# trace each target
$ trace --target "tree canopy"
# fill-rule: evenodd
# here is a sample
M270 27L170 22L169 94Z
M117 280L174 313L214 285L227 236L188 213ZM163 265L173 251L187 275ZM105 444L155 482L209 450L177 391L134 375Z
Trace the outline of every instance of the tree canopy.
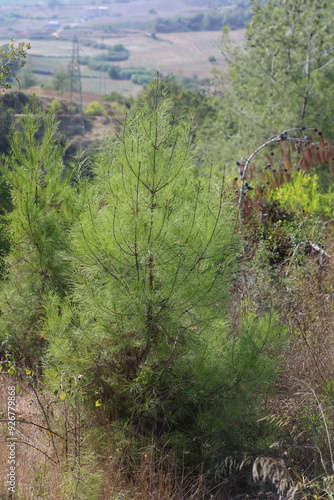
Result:
M11 88L10 79L14 74L14 70L25 65L26 51L30 48L30 44L23 42L15 43L15 40L13 40L4 46L0 46L0 89Z
M240 139L244 141L250 137L253 142L256 137L266 138L286 128L288 123L292 126L311 126L316 123L318 128L324 132L327 137L332 137L331 119L333 112L332 85L334 66L334 50L332 42L334 33L334 27L332 22L333 8L332 3L325 0L288 0L282 1L270 0L264 4L259 1L252 1L253 12L252 19L246 28L244 45L240 46L231 43L228 32L224 32L222 46L223 53L228 63L229 69L225 76L224 100L229 102L237 123L237 133Z

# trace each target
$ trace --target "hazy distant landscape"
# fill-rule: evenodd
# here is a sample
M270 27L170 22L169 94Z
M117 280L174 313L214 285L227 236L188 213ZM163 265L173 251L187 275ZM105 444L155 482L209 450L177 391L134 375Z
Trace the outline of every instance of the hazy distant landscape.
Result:
M82 87L83 91L101 94L117 91L127 95L137 95L155 70L170 75L193 80L199 86L208 86L213 64L223 67L223 59L220 49L220 35L221 25L228 21L235 28L243 25L247 2L241 2L201 0L183 0L166 2L162 0L119 2L107 2L55 0L44 1L26 0L1 0L0 11L1 45L12 39L32 43L25 71L32 74L31 84L48 85L56 72L67 72L72 58L74 36L78 36ZM110 77L110 68L111 64L119 72L125 68L140 69L144 75L141 79L119 76ZM110 50L117 45L122 45L126 52L119 59L109 61ZM242 39L243 29L233 29L233 38ZM23 88L30 85L25 83L26 78L19 78Z
M322 0L0 0L0 443L0 500L334 500L334 44L334 1Z

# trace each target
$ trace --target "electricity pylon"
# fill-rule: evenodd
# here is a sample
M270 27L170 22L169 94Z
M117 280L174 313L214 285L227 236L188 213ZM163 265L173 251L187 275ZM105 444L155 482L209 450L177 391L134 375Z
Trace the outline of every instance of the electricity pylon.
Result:
M84 132L84 124L82 102L82 93L81 80L80 67L79 48L79 44L77 35L75 35L73 41L72 55L72 59L70 69L70 106L71 114L74 114L77 109L80 116L79 121L76 126L82 130L80 131Z

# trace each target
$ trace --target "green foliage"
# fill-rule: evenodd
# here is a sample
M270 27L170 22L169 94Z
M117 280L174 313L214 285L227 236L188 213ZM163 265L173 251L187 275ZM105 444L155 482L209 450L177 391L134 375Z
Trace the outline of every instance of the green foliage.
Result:
M101 498L100 491L102 483L102 474L96 470L96 459L93 453L87 454L79 459L75 460L70 460L68 466L63 467L62 476L62 483L61 487L62 493L62 498L65 500L85 500L88 498L91 500L97 500Z
M155 73L154 71L143 68L122 68L118 66L112 65L109 71L109 76L114 79L130 80L134 83L144 86L147 86L148 83L154 79Z
M69 67L66 67L62 66L57 69L54 73L51 80L50 86L51 88L59 91L60 92L64 92L64 91L69 89L70 85L70 74Z
M117 44L113 46L108 50L107 54L102 54L98 56L97 55L97 59L100 59L104 61L120 61L128 59L129 55L129 51L121 44Z
M90 102L84 109L84 114L86 115L101 116L106 115L106 112L102 104L101 104L97 101L92 101L94 102Z
M293 173L291 182L284 184L280 187L272 192L272 198L276 200L284 207L298 213L306 213L312 215L318 215L323 214L329 217L333 217L334 201L334 197L333 193L322 193L320 189L317 175L311 175L301 171Z
M9 253L11 246L11 242L10 233L8 229L8 213L12 208L12 204L10 188L9 184L4 179L0 177L0 281L6 275L7 267L6 261L5 259Z
M244 450L248 439L253 436L252 448L254 449L258 446L257 437L262 434L256 423L257 419L263 415L260 402L266 396L270 395L272 385L279 371L281 361L278 354L287 342L287 331L280 323L277 313L270 312L259 314L259 304L245 300L239 304L241 315L241 321L238 332L225 340L222 358L224 365L223 374L217 366L215 373L217 377L216 383L219 388L218 377L221 381L220 384L224 386L225 391L217 392L217 396L223 398L223 409L217 400L215 404L215 410L207 408L202 417L203 433L208 433L207 429L222 436L223 443L216 443L215 456L223 459L226 454L238 450Z
M165 80L166 90L171 100L173 114L181 118L192 121L194 128L194 135L200 138L197 153L195 160L197 173L201 175L208 175L210 171L212 163L219 165L219 163L222 147L222 126L219 124L221 119L220 112L220 99L214 96L205 94L193 85L189 87L189 82L170 75Z
M331 123L333 103L331 85L333 64L331 43L333 27L331 21L331 4L324 2L298 1L286 1L253 2L253 14L251 22L247 25L243 44L233 41L228 29L224 27L222 39L222 52L228 64L226 71L222 72L216 66L214 69L215 89L222 88L217 96L210 97L215 106L217 119L211 125L205 141L204 164L212 159L224 166L233 166L243 155L255 150L257 145L266 141L268 137L281 132L285 129L298 126L317 126L329 140L333 137Z
M278 129L305 123L330 128L332 111L332 6L322 0L252 2L254 14L242 49L231 45L226 33L222 36L231 68L220 96L208 96L183 87L171 78L150 84L135 103L117 95L105 96L132 110L91 160L77 161L77 168L63 164L64 140L59 137L52 113L58 112L58 101L52 103L46 116L33 103L14 124L14 104L0 114L3 136L11 125L10 152L2 161L0 184L0 343L1 369L11 375L19 373L18 366L32 368L56 397L52 404L66 415L66 432L76 440L62 467L62 498L97 498L103 495L97 461L79 446L90 437L82 411L83 405L95 412L94 441L109 458L112 449L111 468L144 476L150 468L142 469L144 453L151 447L152 470L182 471L182 478L199 465L202 477L214 470L219 478L226 455L241 451L259 452L284 437L283 450L300 461L308 455L307 473L327 473L326 482L310 482L309 491L315 495L333 494L332 459L333 398L331 325L333 308L332 265L324 245L332 240L333 194L328 166L332 151L330 143L301 129L291 148L281 147L274 164L266 168L267 154L261 150L246 174L253 186L245 197L243 217L238 221L236 196L211 164L213 158L237 158ZM99 61L86 61L110 71L110 76L147 84L153 73L142 68L122 68ZM303 152L303 139L310 156L303 155L305 169L316 163L311 147L319 150L323 171L315 175L293 170L293 163ZM222 17L201 12L188 21L187 29L210 29ZM240 226L242 222L248 260L242 260ZM285 364L283 384L274 385L281 363ZM94 102L85 111L102 114L103 106ZM130 498L135 497L123 483L119 489ZM112 49L120 55L125 49L120 43ZM295 334L292 344L283 323ZM312 382L303 384L314 370ZM117 485L109 494L116 497ZM183 27L183 18L174 21ZM248 145L240 153L239 144ZM204 144L196 143L201 134Z
M112 46L111 50L115 51L116 52L122 52L126 50L126 49L123 44L119 43Z
M124 116L132 106L134 102L133 98L126 97L121 95L116 92L112 92L112 93L103 97L103 100L110 104L107 104L108 114L111 107L111 113L115 113L118 116Z
M81 64L87 64L89 68L98 71L103 71L108 72L113 66L110 65L110 62L117 61L124 61L129 58L129 51L125 48L123 44L119 43L112 46L104 44L99 44L94 42L90 40L85 40L87 41L83 44L100 49L107 49L107 51L99 54L95 56L85 56L80 59Z
M80 44L86 46L102 50L106 50L111 48L112 47L104 43L95 42L94 40L86 39L80 39Z
M8 152L9 148L8 135L15 118L15 112L13 108L5 106L2 101L0 108L0 150L1 154Z
M14 70L24 65L25 64L26 52L30 48L30 44L24 42L20 42L17 44L15 44L15 40L11 40L11 42L4 46L0 46L0 89L11 88L10 80L14 73Z
M180 82L176 81L172 78L168 77L166 80L166 90L171 99L172 105L172 111L176 116L185 117L188 119L193 121L196 127L205 125L207 122L216 120L216 107L213 106L210 98L200 91L188 88Z
M103 408L117 428L125 429L123 439L134 441L137 449L152 440L170 452L176 465L205 463L213 466L226 451L245 444L256 428L256 404L267 390L277 370L277 349L282 346L284 334L271 314L256 314L254 306L245 308L240 329L231 333L226 311L229 295L229 285L236 272L236 256L239 252L239 237L236 231L236 210L226 185L213 174L207 179L198 180L194 174L193 160L196 152L192 130L186 122L173 117L165 91L165 83L157 80L134 106L114 139L108 139L94 161L94 182L84 185L85 197L84 207L71 233L71 267L69 271L71 286L66 298L60 299L58 294L50 293L44 307L46 322L44 326L49 349L45 357L48 378L60 370L81 378L90 406L96 408Z
M2 292L3 313L0 326L0 337L9 352L14 353L17 362L24 362L33 367L36 373L35 364L40 362L40 357L45 347L42 329L44 318L43 304L49 292L54 291L62 295L66 290L64 257L68 246L67 233L75 217L78 198L72 199L72 189L69 183L72 175L70 169L65 169L63 162L64 148L55 137L56 127L53 114L42 115L36 103L32 103L32 108L27 107L19 126L13 128L10 140L10 154L3 159L2 174L11 187L13 202L13 209L11 213L10 230L12 234L13 248L9 261L10 271L8 282Z
M38 85L38 80L36 76L34 74L31 67L31 64L28 63L25 67L20 69L17 74L17 78L19 82L19 87L23 89L26 89L36 85Z
M103 60L93 57L88 57L86 61L84 62L87 62L89 68L93 70L98 71L108 72L110 69L111 65Z
M154 30L158 33L193 31L219 31L224 25L229 25L231 29L242 29L251 17L251 13L249 5L229 9L225 11L221 12L215 10L204 12L199 12L188 18L178 16L172 19L164 18L157 18L154 25Z
M56 114L60 112L61 108L61 104L59 100L57 99L53 99L50 104L49 107L49 111L54 114Z
M119 66L111 65L108 73L110 77L111 78L115 79L119 79L120 77L120 68Z
M323 131L327 137L332 138L331 118L333 113L333 103L331 85L333 70L333 47L332 42L334 28L331 22L332 4L324 0L288 0L284 2L276 0L270 0L264 4L258 1L252 3L253 13L251 22L247 25L244 46L240 46L231 42L228 32L223 32L223 53L229 65L229 69L223 78L224 87L223 102L232 112L238 125L236 132L232 136L234 145L230 144L230 148L241 143L248 146L283 130L288 126L300 126L314 124Z
M141 85L145 87L153 80L154 76L151 74L132 74L131 79L132 82L136 84Z
M215 182L206 187L189 179L191 152L191 136L179 126L171 122L160 97L152 94L152 111L148 106L142 111L137 109L137 116L133 116L116 142L106 146L96 162L100 165L96 170L97 181L87 203L89 208L76 232L76 254L84 256L87 268L77 268L81 300L87 294L93 294L91 308L99 307L96 301L101 293L109 291L106 300L111 301L104 314L99 313L102 330L107 326L109 314L115 311L114 325L108 335L122 345L124 341L129 348L137 345L145 358L156 341L168 353L174 344L176 336L182 340L190 326L202 312L206 303L210 304L215 289L217 298L225 290L221 283L215 284L217 271L223 280L225 273L229 274L233 271L224 260L224 250L217 251L226 232L232 240L233 220L225 220L223 208L228 202L223 200L223 193L216 192ZM90 252L99 240L102 252L110 261L110 276ZM84 276L90 274L93 282L107 279L108 286L90 288ZM107 227L113 228L114 238L101 237ZM188 220L188 215L184 208L185 204L197 218ZM207 198L206 189L212 190L212 204ZM183 307L175 306L182 296ZM212 267L205 262L212 255ZM151 123L151 133L145 128ZM96 225L90 219L93 212ZM207 277L207 285L201 282ZM176 331L171 330L174 321ZM124 333L122 324L127 325ZM182 199L176 193L183 193ZM203 302L197 311L199 301ZM114 286L117 293L112 292ZM102 202L106 208L101 208Z

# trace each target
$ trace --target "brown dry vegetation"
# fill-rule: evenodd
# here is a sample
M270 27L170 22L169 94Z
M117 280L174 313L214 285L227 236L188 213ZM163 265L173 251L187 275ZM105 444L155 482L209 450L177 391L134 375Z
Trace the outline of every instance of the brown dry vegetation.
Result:
M153 499L161 500L190 498L194 500L209 497L216 489L209 486L205 476L199 470L180 478L174 469L171 458L149 445L144 447L132 468L129 463L135 459L134 452L128 443L116 442L117 430L112 428L102 412L97 411L88 415L80 406L70 407L65 400L44 391L39 388L37 392L31 383L26 381L27 377L12 376L2 373L0 377L1 426L0 431L0 467L1 473L0 492L1 498L10 498L6 479L10 469L8 445L15 441L15 466L16 494L13 498L32 500L43 498L55 500L90 499L113 500L119 498L145 500ZM7 425L7 415L8 387L16 387L16 428L14 437L9 436ZM92 435L95 440L101 439L100 446L92 452L90 445ZM92 482L94 497L88 492Z
M15 386L17 391L16 400L16 429L15 433L16 475L17 491L22 498L38 498L39 482L57 459L53 445L45 430L48 426L43 413L47 403L41 394L37 394L30 385L15 377L0 373L0 399L2 420L0 432L0 468L2 472L1 476L0 491L2 498L8 498L8 485L5 478L9 472L9 443L14 441L9 435L7 426L8 412L8 387ZM48 492L44 489L43 496ZM36 487L34 494L31 491ZM35 496L30 496L31 492Z
M308 478L318 476L320 486L323 476L333 476L333 449L334 415L333 411L334 343L334 263L333 220L318 220L322 244L315 244L310 240L293 242L291 231L292 226L276 224L284 219L291 222L295 216L304 225L311 223L310 216L292 214L283 207L270 201L269 191L290 182L295 169L309 171L324 166L332 173L332 145L324 140L320 131L317 137L311 136L303 143L299 142L287 144L284 135L278 136L279 150L245 165L240 164L241 174L245 173L246 180L254 185L254 189L247 184L241 204L248 240L255 255L265 240L272 255L272 268L252 267L244 270L235 289L237 305L247 298L255 303L259 309L272 308L280 311L281 322L286 325L290 340L282 351L280 376L274 387L273 395L266 401L264 425L273 424L276 429L272 436L274 456L282 457L289 466L295 484L299 483L304 489L304 495L311 493L313 485ZM319 493L319 489L313 493L323 498L331 498L328 491ZM238 311L231 320L238 323ZM248 196L247 187L255 193ZM293 152L293 162L289 153Z

